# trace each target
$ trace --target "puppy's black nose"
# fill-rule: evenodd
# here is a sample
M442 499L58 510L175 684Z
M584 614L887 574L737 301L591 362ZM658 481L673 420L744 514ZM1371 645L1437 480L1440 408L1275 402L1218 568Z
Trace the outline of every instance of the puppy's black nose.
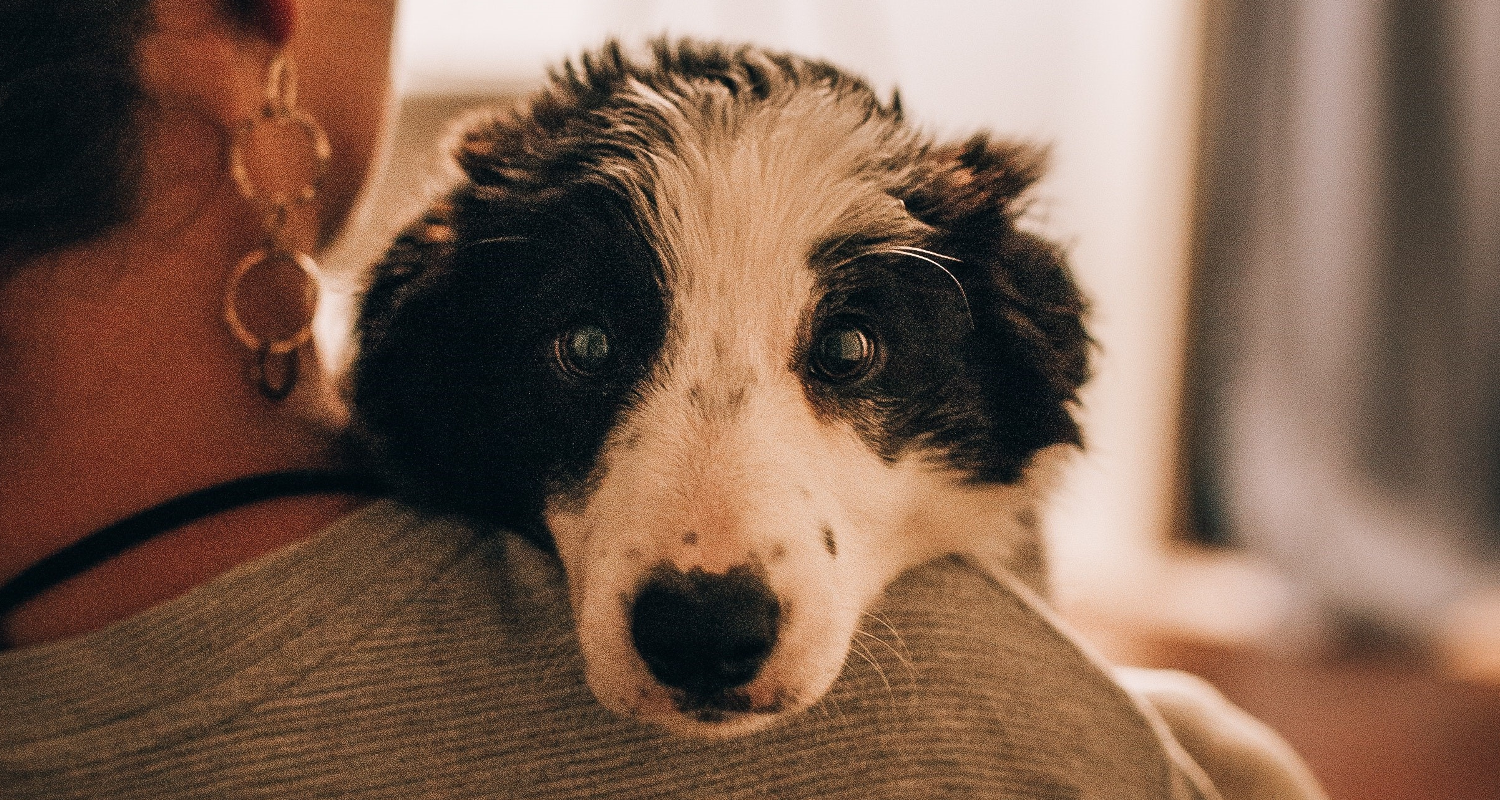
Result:
M636 649L651 672L664 685L680 689L701 698L743 685L754 679L776 643L781 606L772 592L748 567L734 567L722 575L710 574L697 567L685 573L665 565L654 570L639 592L633 607L631 632Z

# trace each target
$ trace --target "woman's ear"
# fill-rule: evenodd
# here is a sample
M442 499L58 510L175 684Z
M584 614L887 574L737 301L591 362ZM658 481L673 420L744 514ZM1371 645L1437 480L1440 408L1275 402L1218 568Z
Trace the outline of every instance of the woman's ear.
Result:
M155 0L152 5L154 24L137 51L144 94L159 104L193 111L218 125L223 130L229 130L253 113L262 102L267 67L275 54L285 48L296 34L300 7L299 0Z
M284 47L292 38L296 30L299 14L298 0L236 0L237 5L244 7L244 12L248 21L276 48Z

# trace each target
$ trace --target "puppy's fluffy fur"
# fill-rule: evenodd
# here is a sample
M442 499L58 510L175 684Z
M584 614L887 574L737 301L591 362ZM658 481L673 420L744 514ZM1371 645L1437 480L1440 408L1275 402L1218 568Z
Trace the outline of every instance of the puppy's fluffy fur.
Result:
M365 299L352 386L357 421L410 500L518 528L556 549L567 571L589 683L604 706L691 734L715 736L747 731L818 700L838 675L864 611L898 572L953 551L1040 580L1036 509L1058 455L1081 442L1071 409L1088 370L1082 301L1056 246L1016 227L1023 193L1040 175L1036 151L981 134L957 143L936 143L906 122L897 101L883 102L865 82L823 63L747 47L660 42L638 61L613 44L563 67L526 107L477 119L462 133L453 151L466 179L401 236L377 268Z

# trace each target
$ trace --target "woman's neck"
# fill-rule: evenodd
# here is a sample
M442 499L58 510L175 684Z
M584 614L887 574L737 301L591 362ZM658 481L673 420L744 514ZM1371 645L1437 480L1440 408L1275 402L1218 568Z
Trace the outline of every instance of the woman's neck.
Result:
M258 243L255 220L229 186L221 182L177 203L149 208L137 222L98 241L47 257L46 262L23 266L0 290L0 484L0 582L99 527L186 492L239 476L293 468L327 466L331 457L331 427L316 421L328 398L309 385L281 404L262 398L248 378L249 355L228 332L221 318L225 283L235 262ZM17 645L90 631L185 591L246 560L307 536L359 503L355 498L315 496L268 501L185 526L39 596L3 621L5 640ZM217 148L207 148L203 158L217 169ZM302 372L311 385L318 371L311 363Z

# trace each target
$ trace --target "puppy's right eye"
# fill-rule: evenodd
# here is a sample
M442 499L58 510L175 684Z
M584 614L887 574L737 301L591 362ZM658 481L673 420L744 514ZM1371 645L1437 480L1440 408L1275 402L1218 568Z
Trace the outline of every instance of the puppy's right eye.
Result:
M608 369L613 359L613 345L607 331L597 324L584 323L565 330L554 341L554 357L558 367L565 375L576 377L590 377L598 375Z

